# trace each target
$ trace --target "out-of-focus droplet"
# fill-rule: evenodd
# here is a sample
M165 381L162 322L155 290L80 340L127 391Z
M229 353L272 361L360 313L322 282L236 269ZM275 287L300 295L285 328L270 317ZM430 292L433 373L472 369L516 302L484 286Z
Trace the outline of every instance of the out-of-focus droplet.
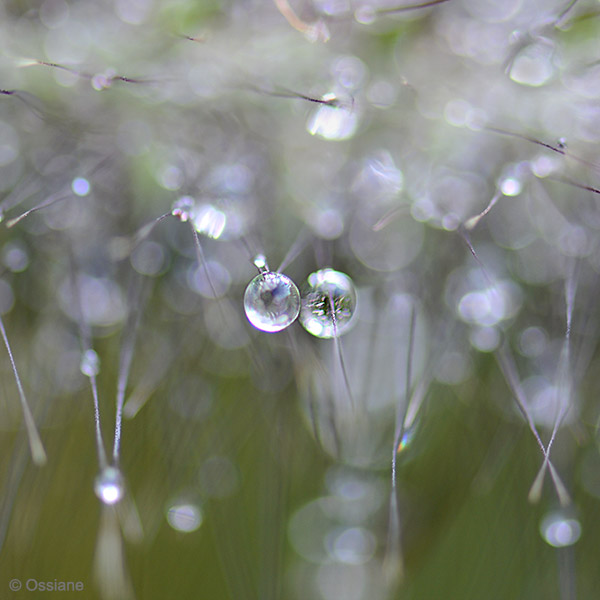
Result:
M191 216L193 225L197 232L213 239L218 239L222 234L226 226L227 218L225 214L210 204L203 204L194 208Z
M88 180L82 177L78 177L73 180L71 187L74 193L78 196L84 197L88 195L90 191L90 184Z
M111 87L115 77L117 73L112 69L108 69L103 73L99 73L92 76L91 81L91 85L95 91L101 91L107 89Z
M94 485L94 489L97 496L104 504L111 505L118 503L122 498L124 494L124 487L123 478L120 471L115 467L109 466L104 468L96 478Z
M168 507L166 516L168 522L173 529L185 533L190 533L198 529L201 525L203 521L203 515L200 507L195 504L185 503L176 503Z
M330 338L339 336L349 328L356 310L357 300L356 290L351 279L343 273L328 268L310 274L302 294L302 306L300 314L300 322L306 330L313 335L320 338Z
M528 45L519 52L513 61L510 71L510 78L517 83L534 87L538 87L543 85L549 81L554 75L554 67L553 63L554 55L554 45L547 41Z
M567 515L562 511L556 511L547 514L542 520L540 524L540 532L544 540L550 545L554 547L559 548L570 546L574 544L579 540L581 533L581 526L578 520L572 516Z
M20 242L16 241L12 241L5 244L0 254L2 262L11 272L21 272L26 270L29 265L30 259L26 247Z
M354 135L358 126L359 118L358 112L352 105L348 105L338 102L334 103L335 95L331 94L326 94L321 98L331 104L322 104L314 111L307 124L307 129L310 134L319 136L325 139L337 141L348 139Z
M234 494L238 488L240 481L238 470L235 464L228 457L215 455L208 458L201 466L198 475L199 484L203 495L214 498L225 498Z
M194 265L189 269L187 278L189 287L196 292L207 298L220 298L226 295L231 283L231 277L229 272L219 261L209 260L202 265Z
M289 277L280 273L268 271L259 273L247 286L244 296L244 308L248 319L253 326L260 330L271 333L281 331L293 323L298 316L300 309L300 295L297 287Z
M500 183L500 189L503 195L508 196L516 196L520 194L522 187L521 181L513 177L505 177Z
M187 222L190 218L195 206L195 202L193 198L189 196L182 196L175 201L172 206L171 214L176 217L183 222Z
M80 369L85 376L90 377L97 376L100 370L100 360L97 353L92 349L86 349L81 358Z

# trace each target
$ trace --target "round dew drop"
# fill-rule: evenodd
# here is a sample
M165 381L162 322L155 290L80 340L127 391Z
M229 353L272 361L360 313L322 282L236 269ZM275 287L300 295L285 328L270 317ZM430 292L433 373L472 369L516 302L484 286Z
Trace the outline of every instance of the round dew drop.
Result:
M259 273L248 285L244 295L244 307L246 315L251 324L259 330L271 333L283 330L297 319L300 309L300 295L297 287L289 277L280 273L269 271Z
M345 274L329 268L312 273L308 278L302 294L302 305L300 315L300 322L307 331L318 338L329 338L336 337L347 331L350 326L356 309L357 301L356 291L352 280Z

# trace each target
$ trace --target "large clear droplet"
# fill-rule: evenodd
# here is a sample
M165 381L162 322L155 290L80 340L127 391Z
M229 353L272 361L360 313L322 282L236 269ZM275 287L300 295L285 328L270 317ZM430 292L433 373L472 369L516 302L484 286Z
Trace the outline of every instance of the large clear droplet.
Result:
M330 338L339 336L349 328L356 309L357 299L355 287L351 279L343 273L328 268L312 273L308 278L302 294L302 305L300 315L300 322L307 331L318 338Z
M281 331L293 323L298 316L300 309L300 295L297 287L289 277L280 273L268 271L259 274L247 286L244 297L244 308L248 319L253 326L260 330L271 333Z
M581 526L578 520L571 515L567 515L564 511L556 511L548 514L543 518L540 524L540 532L544 540L550 545L557 548L570 546L574 544L579 540L581 533Z
M123 478L120 472L116 467L109 466L104 468L96 478L94 485L94 490L97 496L104 504L111 505L118 503L122 498L124 494L124 487Z

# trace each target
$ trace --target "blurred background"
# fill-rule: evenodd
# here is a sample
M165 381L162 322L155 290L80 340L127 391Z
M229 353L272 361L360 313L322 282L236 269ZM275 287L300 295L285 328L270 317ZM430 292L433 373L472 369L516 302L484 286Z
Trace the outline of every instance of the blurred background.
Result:
M594 0L449 0L420 7L378 0L2 0L0 12L0 315L20 379L16 380L5 346L0 351L0 597L160 598L361 600L455 598L594 599L600 586L598 502L600 495L598 338L600 137L600 5ZM336 340L313 337L297 322L272 335L255 329L244 316L244 289L258 272L252 261L259 254L302 287L310 273L328 266L351 277L358 304L349 329ZM42 591L40 582L55 590L61 582L82 582L83 592Z

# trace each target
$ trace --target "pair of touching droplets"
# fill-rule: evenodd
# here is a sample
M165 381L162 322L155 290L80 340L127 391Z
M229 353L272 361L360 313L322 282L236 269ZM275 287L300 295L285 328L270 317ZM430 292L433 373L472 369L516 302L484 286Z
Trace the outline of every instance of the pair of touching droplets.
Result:
M262 331L273 333L285 329L299 317L302 326L311 334L320 338L336 338L349 328L356 309L357 299L356 291L352 280L346 274L327 268L311 273L300 291L293 281L284 274L269 270L264 255L259 255L253 261L260 273L247 285L244 296L244 307L247 318L254 327Z

